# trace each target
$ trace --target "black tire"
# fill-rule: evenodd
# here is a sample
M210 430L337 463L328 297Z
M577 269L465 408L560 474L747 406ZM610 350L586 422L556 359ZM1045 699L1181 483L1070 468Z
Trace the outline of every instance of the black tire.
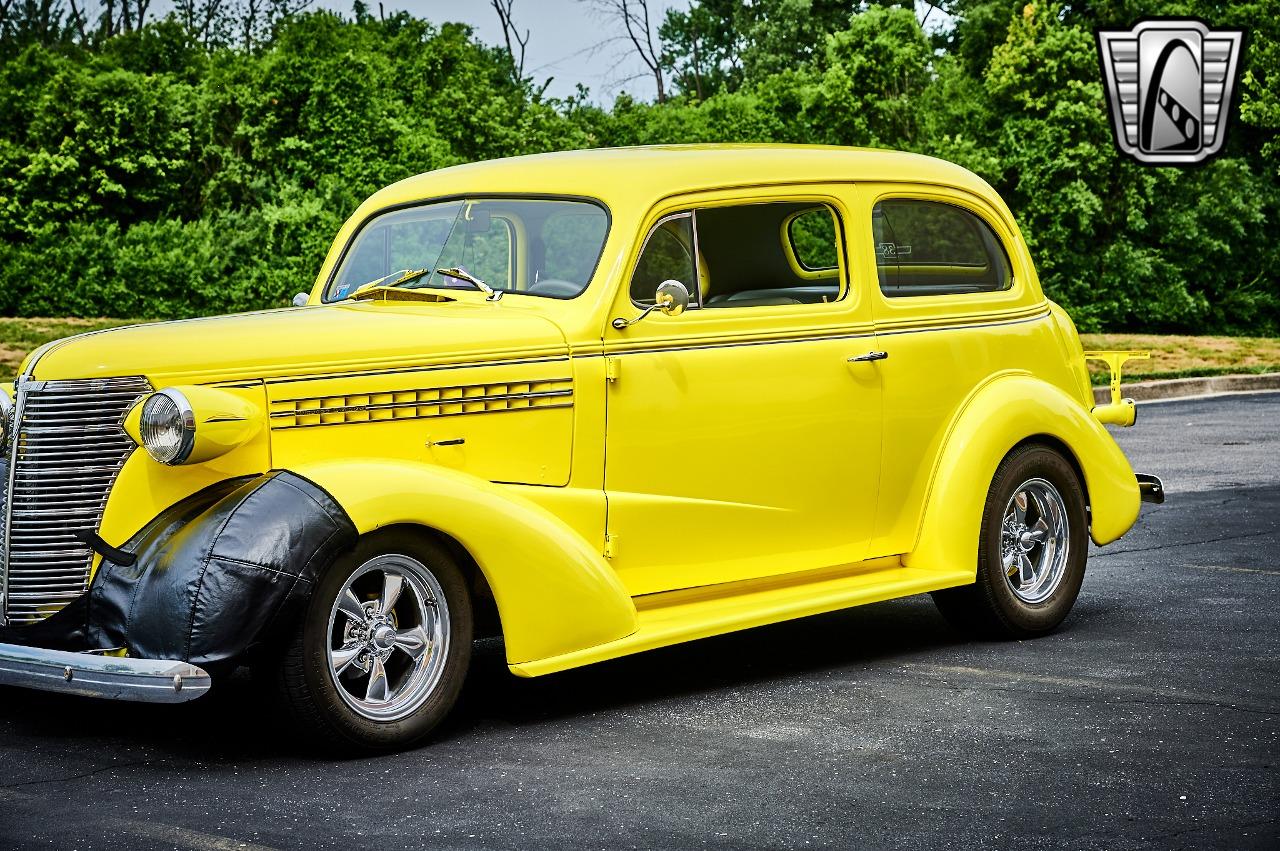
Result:
M1050 633L1064 621L1077 598L1084 577L1088 552L1088 521L1083 487L1073 465L1054 449L1040 444L1026 444L1011 451L996 469L985 503L979 540L976 583L931 593L941 614L957 629L984 637L1002 639L1034 638ZM1005 573L1002 538L1006 509L1022 486L1038 480L1049 483L1061 498L1065 523L1066 558L1058 578L1045 599L1030 602L1020 597L1013 584L1022 584Z
M407 748L424 741L447 715L455 703L469 667L473 632L473 612L465 578L447 549L429 537L404 527L383 530L363 536L321 576L296 627L287 635L284 650L274 658L264 660L258 675L271 680L288 733L299 738L302 744L330 753L354 755ZM412 711L403 717L380 721L364 716L339 694L329 655L332 639L330 619L339 593L362 567L386 556L407 557L428 570L438 584L448 610L447 650L433 686L414 699ZM401 662L404 671L414 666L412 659ZM388 656L387 669L390 682L392 662Z

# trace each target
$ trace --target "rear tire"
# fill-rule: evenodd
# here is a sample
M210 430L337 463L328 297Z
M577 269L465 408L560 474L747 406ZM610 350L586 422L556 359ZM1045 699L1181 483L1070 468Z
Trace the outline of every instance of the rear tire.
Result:
M465 579L447 549L429 538L407 529L389 529L364 536L323 574L283 652L265 666L292 732L327 752L370 753L409 747L426 739L454 706L469 666L473 630L472 609Z
M979 541L976 583L932 593L936 606L950 623L961 630L993 638L1030 638L1048 634L1058 627L1069 614L1083 582L1088 551L1087 513L1083 487L1074 467L1057 451L1041 444L1029 444L1014 449L998 466L985 503Z

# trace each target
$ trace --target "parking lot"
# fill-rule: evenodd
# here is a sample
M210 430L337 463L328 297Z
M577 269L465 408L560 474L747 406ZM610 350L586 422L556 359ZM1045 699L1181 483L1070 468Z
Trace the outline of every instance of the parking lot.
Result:
M1137 528L1120 542L1094 552L1076 611L1059 633L1034 642L974 643L952 631L922 596L712 639L535 680L508 675L498 646L481 647L461 707L436 744L405 754L335 763L291 753L247 677L238 677L204 700L177 707L138 706L0 689L0 846L75 848L447 848L634 847L1275 848L1280 842L1280 724L1280 394L1256 394L1142 405L1137 427L1118 434L1136 469L1164 477L1169 502L1145 508Z

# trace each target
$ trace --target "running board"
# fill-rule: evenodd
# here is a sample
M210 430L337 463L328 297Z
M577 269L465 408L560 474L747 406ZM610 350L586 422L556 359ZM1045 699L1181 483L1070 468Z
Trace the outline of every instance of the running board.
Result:
M822 613L972 583L975 571L949 572L904 567L896 557L837 568L646 595L635 598L639 625L634 633L611 642L549 658L510 664L510 670L520 677L534 677L688 641Z

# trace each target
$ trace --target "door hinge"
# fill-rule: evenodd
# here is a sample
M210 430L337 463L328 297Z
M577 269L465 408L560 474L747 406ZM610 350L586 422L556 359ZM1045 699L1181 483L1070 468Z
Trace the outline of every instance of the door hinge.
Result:
M606 376L606 380L611 383L615 382L619 379L620 371L620 362L618 358L610 356L605 356Z
M617 548L617 536L606 532L604 543L603 554L606 559L611 559L615 557Z

